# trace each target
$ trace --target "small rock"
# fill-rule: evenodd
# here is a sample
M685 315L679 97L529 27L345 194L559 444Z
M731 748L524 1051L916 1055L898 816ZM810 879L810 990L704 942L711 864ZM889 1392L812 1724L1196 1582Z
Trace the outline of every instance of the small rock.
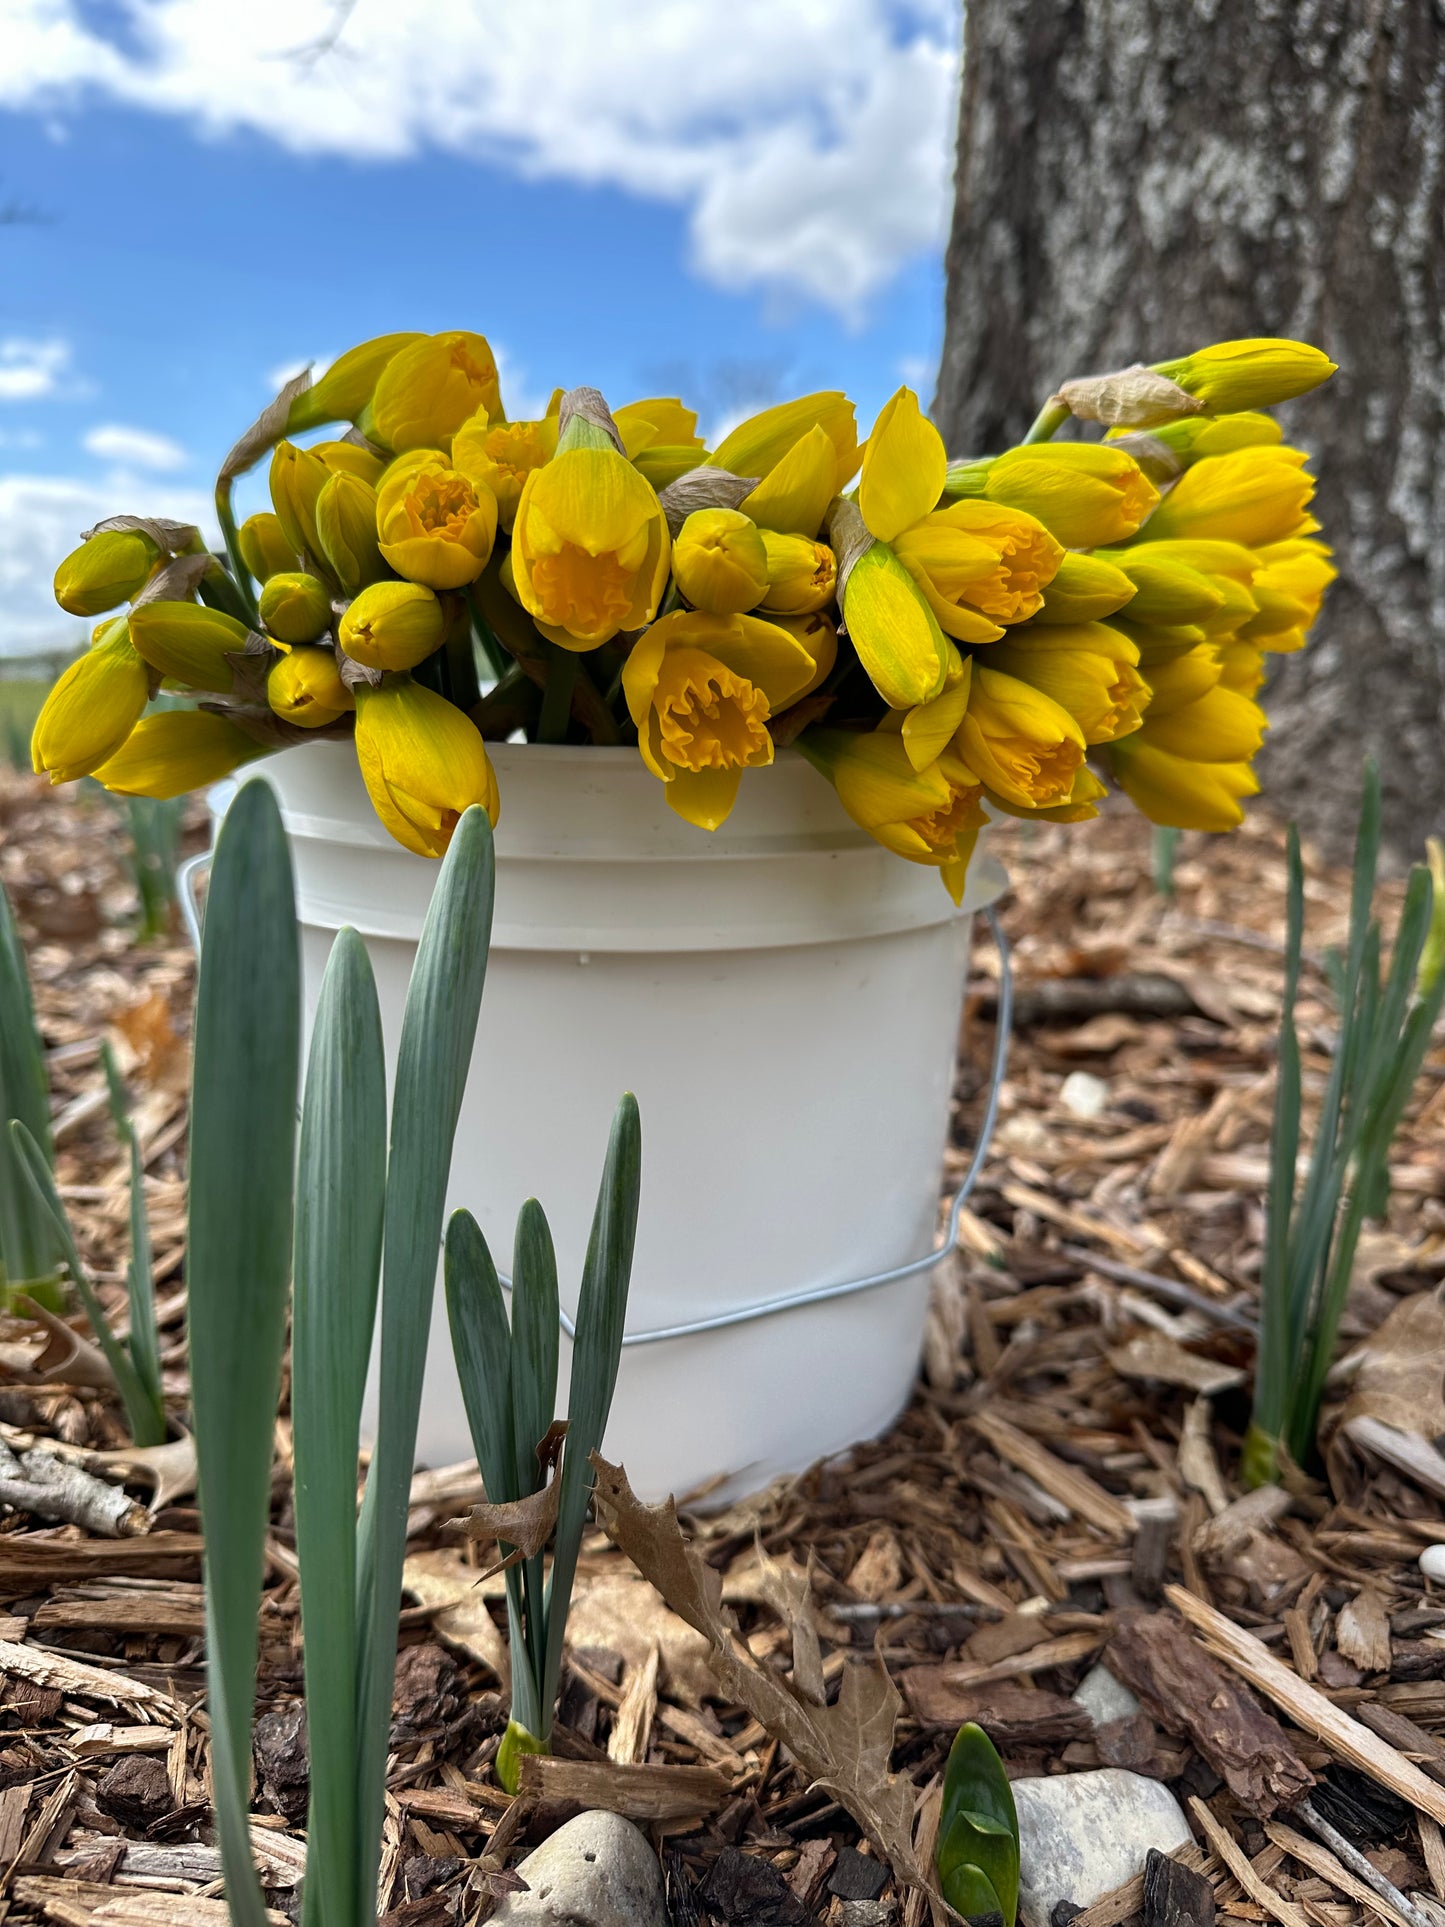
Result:
M148 1826L171 1811L174 1804L170 1783L163 1761L155 1756L138 1755L122 1759L101 1778L96 1787L96 1803L103 1812L124 1823L140 1827Z
M1420 1554L1418 1562L1421 1572L1428 1578L1438 1581L1445 1581L1445 1544L1435 1544L1426 1547Z
M521 1863L518 1870L529 1890L504 1896L491 1917L495 1927L669 1927L662 1876L656 1855L642 1831L620 1815L590 1810L567 1822Z
M1065 1078L1059 1094L1062 1105L1075 1116L1087 1119L1099 1117L1107 1106L1109 1094L1108 1085L1101 1079L1085 1071L1073 1071Z
M1066 1900L1085 1908L1142 1871L1149 1849L1167 1853L1193 1840L1180 1804L1162 1783L1122 1769L1107 1770L1017 1781L1012 1785L1020 1829L1020 1915L1026 1927L1049 1927L1056 1903Z
M1089 1715L1096 1726L1130 1717L1141 1710L1141 1703L1135 1694L1112 1674L1101 1662L1090 1669L1072 1697Z
M891 1927L895 1912L894 1901L890 1899L842 1899L837 1901L837 1927Z

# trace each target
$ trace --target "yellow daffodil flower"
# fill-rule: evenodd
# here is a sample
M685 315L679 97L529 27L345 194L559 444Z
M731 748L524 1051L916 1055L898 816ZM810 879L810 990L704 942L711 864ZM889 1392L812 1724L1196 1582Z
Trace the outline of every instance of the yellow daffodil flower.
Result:
M1153 823L1180 828L1220 832L1236 828L1244 816L1241 799L1258 793L1259 784L1247 760L1231 763L1201 762L1170 754L1147 741L1142 731L1113 745L1108 754L1117 781L1138 810Z
M1254 553L1258 567L1250 588L1259 604L1259 614L1239 631L1240 637L1257 642L1270 653L1287 653L1301 648L1322 603L1324 593L1338 573L1330 559L1330 550L1321 542L1303 538L1267 545Z
M1216 649L1207 646L1149 671L1151 697L1141 730L1147 743L1170 754L1198 761L1227 763L1247 761L1258 751L1267 724L1260 706L1224 684Z
M325 373L290 404L286 433L299 433L335 420L356 420L370 404L379 376L390 360L402 349L426 338L415 332L401 332L376 337L347 351L329 366Z
M955 740L958 752L991 794L1022 808L1042 808L1071 802L1075 778L1083 763L1086 740L1079 722L1063 706L1041 690L975 659L964 717Z
M833 449L830 498L840 492L858 471L859 457L854 404L840 391L820 391L764 410L733 429L709 458L709 463L742 477L769 478L801 441L811 438L814 428L821 432ZM754 516L761 526L779 527L783 525ZM816 521L811 529L796 532L814 533L818 525ZM744 501L744 512L753 513Z
M452 465L474 482L485 485L497 500L499 526L510 534L527 475L552 459L557 450L558 422L555 413L537 421L492 421L484 408L469 418L458 430L452 442Z
M703 463L708 453L703 438L696 433L697 413L685 407L678 398L653 398L624 405L613 412L613 419L622 439L626 454L653 488L660 491L673 481Z
M1077 722L1087 745L1103 744L1138 729L1151 692L1138 670L1137 647L1117 630L1099 621L1080 625L1032 624L1011 629L1003 641L989 649L985 665L1045 693Z
M399 459L385 474L377 493L377 521L380 551L388 564L407 579L435 590L455 590L477 579L489 559L495 539L498 515L496 499L484 482L474 481L450 465L447 457L436 450L417 450Z
M833 550L824 543L801 535L764 530L761 535L766 561L765 594L759 607L767 615L806 615L824 609L835 599L838 568Z
M439 858L444 855L461 814L474 803L483 807L495 825L500 810L496 778L481 735L465 713L439 695L405 677L386 678L378 688L357 688L356 752L363 778L379 819L398 842L418 855Z
M1074 624L1099 620L1126 608L1136 593L1133 581L1120 567L1106 557L1078 552L1066 552L1057 571L1046 587L1035 620L1042 623Z
M824 611L800 616L772 616L768 619L793 637L807 652L814 664L814 674L794 700L813 693L831 673L835 665L838 652L838 629L831 616Z
M263 587L259 602L259 611L263 625L272 638L287 645L314 642L329 629L331 618L331 599L325 585L309 574L288 572L271 577Z
M983 495L992 502L1018 508L1038 519L1064 548L1094 548L1120 542L1133 534L1157 506L1160 494L1131 455L1112 443L1078 443L1023 444L987 462L972 464L950 476L950 489L963 484L966 495Z
M84 619L104 614L140 592L161 554L155 543L140 530L104 530L92 536L59 564L54 577L54 595L59 606L68 613Z
M1320 526L1306 511L1314 490L1314 480L1305 467L1305 452L1287 447L1254 446L1193 462L1139 532L1142 543L1165 539L1213 539L1259 547L1313 533Z
M1215 343L1176 360L1155 364L1154 369L1206 404L1213 414L1273 407L1316 388L1336 371L1336 365L1318 348L1291 339L1252 338Z
M679 591L698 609L717 615L739 614L758 606L769 591L769 554L762 531L743 513L722 507L696 510L686 518L672 546L671 568Z
M223 612L189 602L156 600L136 605L129 617L129 638L142 658L159 672L197 690L229 695L234 687L235 665L229 658L247 652L250 633L244 624Z
M290 544L278 516L269 510L250 515L240 526L238 538L241 555L251 575L263 584L274 574L297 571L300 557Z
M378 484L388 465L387 461L372 449L350 441L339 440L312 444L307 452L321 460L331 476L343 474L352 476L374 487Z
M287 545L298 556L315 559L319 549L315 512L317 500L331 473L320 457L287 441L281 441L273 452L268 479L273 508L280 522Z
M494 423L504 419L494 355L485 337L462 330L422 337L403 348L388 360L377 380L369 412L369 424L374 439L397 454L410 450L444 448L458 429L482 407Z
M833 785L847 814L883 847L908 860L938 868L955 904L962 900L969 862L980 830L987 821L980 782L957 753L949 750L921 771L912 766L898 731L885 727L868 733L810 728L799 739L798 748Z
M224 717L203 710L170 710L141 718L120 749L92 772L97 782L114 793L167 800L217 782L241 765L266 753L268 748Z
M654 617L666 586L671 545L666 521L654 491L626 458L612 447L578 446L566 449L526 478L514 523L511 559L517 596L548 638L573 651L591 650L623 630L641 629Z
M964 499L930 513L895 538L894 550L922 591L945 633L963 642L981 643L997 640L1004 626L1029 619L1043 606L1044 592L1064 560L1065 550L1034 516L985 501Z
M274 665L267 678L267 702L274 713L296 726L308 729L325 727L355 709L355 698L342 680L332 649L305 646L296 648Z
M363 666L384 671L406 671L422 662L440 646L445 632L445 613L435 593L426 586L408 581L381 581L368 586L350 604L339 621L338 640L344 653Z
M140 717L148 698L148 669L130 641L127 622L119 617L98 627L90 650L65 670L48 693L36 723L31 740L32 765L36 772L48 774L52 784L71 781L94 771L121 748Z
M639 737L639 751L648 769L665 783L668 806L687 820L711 831L725 821L735 802L744 768L770 765L775 749L766 724L813 682L815 661L793 636L775 624L745 615L717 616L695 611L677 611L655 622L636 643L623 668L623 692Z
M340 472L331 474L315 500L314 519L320 555L345 593L352 596L387 572L378 541L378 497L375 488L357 475Z

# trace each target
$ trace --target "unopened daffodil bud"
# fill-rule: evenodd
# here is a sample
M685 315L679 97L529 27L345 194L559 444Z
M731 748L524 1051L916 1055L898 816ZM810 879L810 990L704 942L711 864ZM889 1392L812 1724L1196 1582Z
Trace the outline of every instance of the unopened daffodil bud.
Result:
M554 414L537 421L492 421L485 409L478 410L458 429L452 443L452 465L474 482L485 485L497 500L499 526L510 534L527 475L550 460L557 449L558 421Z
M54 591L56 602L68 613L84 619L104 614L133 597L148 579L161 551L142 530L101 530L64 559L55 572Z
M941 693L958 663L958 649L944 634L927 600L888 543L870 539L855 503L840 500L830 515L828 527L832 546L840 562L840 604L852 643L870 680L889 708L906 710L928 702Z
M369 412L369 429L383 446L395 452L445 447L465 421L483 407L494 422L504 417L494 356L485 337L465 331L450 331L420 338L400 350L387 363L377 381Z
M316 501L330 474L324 462L309 450L305 450L283 440L274 450L269 472L269 485L273 506L289 546L298 556L315 559L319 547L315 519Z
M1312 533L1320 526L1306 510L1314 491L1314 480L1306 468L1305 452L1284 446L1254 446L1196 461L1170 490L1141 533L1141 542L1162 539L1217 539L1258 547Z
M1135 594L1127 609L1130 622L1161 625L1206 624L1225 604L1225 592L1210 573L1203 572L1174 551L1187 547L1179 543L1147 543L1114 552L1115 564L1134 586Z
M345 654L366 667L386 671L400 671L414 667L436 651L443 639L446 618L440 601L430 588L407 581L380 581L367 587L353 600L341 618L338 633L340 645Z
M760 608L769 615L806 615L825 608L835 599L838 569L834 552L827 544L801 535L765 530L761 538L766 552L767 586Z
M857 467L856 448L844 460L838 447L821 425L815 423L771 469L739 506L759 527L811 538L819 532L829 506L839 491L839 476L847 462Z
M1304 537L1264 546L1253 554L1258 567L1250 587L1261 605L1261 616L1277 605L1274 598L1286 598L1304 612L1297 624L1283 629L1271 622L1267 630L1252 622L1243 633L1258 640L1269 652L1286 652L1303 646L1305 635L1318 613L1325 592L1337 575L1327 545Z
M1066 552L1055 574L1045 589L1035 620L1041 623L1073 624L1098 620L1126 607L1136 592L1130 576L1112 562L1101 557L1077 552Z
M262 511L249 516L241 525L237 535L241 556L252 576L264 584L272 575L298 570L300 558L289 541L279 518L273 511Z
M215 783L246 762L266 753L268 746L258 742L226 718L206 711L172 710L141 718L121 748L93 772L96 781L111 792L166 800Z
M982 485L977 491L991 501L1018 508L1036 517L1065 548L1092 548L1118 542L1133 534L1156 507L1160 496L1137 462L1114 443L1023 444L978 467L982 472Z
M1138 810L1150 821L1159 825L1215 832L1230 831L1243 821L1242 799L1258 793L1259 784L1247 759L1229 763L1210 763L1172 754L1149 742L1143 729L1111 746L1108 755L1115 778Z
M386 459L371 449L355 442L339 440L312 444L308 452L321 460L331 475L345 474L353 476L375 487L388 466Z
M859 458L854 404L841 391L820 391L767 409L734 428L708 459L708 463L742 477L768 478L794 447L816 427L824 433L833 448L832 495L838 494L858 470Z
M511 559L517 596L548 638L575 652L592 649L624 630L642 629L655 615L668 579L671 544L667 524L655 492L626 458L609 445L564 447L552 461L528 474L514 521Z
M1202 402L1213 414L1273 407L1316 388L1336 371L1336 365L1319 349L1302 342L1281 338L1250 338L1217 343L1180 358L1154 365L1156 370Z
M302 646L294 649L275 664L267 677L267 701L273 712L294 725L306 729L326 727L355 708L355 698L341 678L333 650L329 648Z
M277 641L288 645L314 642L329 629L331 618L331 599L325 585L309 574L288 572L271 577L263 587L259 601L259 613L267 633Z
M287 423L287 434L299 433L333 421L356 420L368 406L383 368L400 350L425 337L412 331L379 336L356 346L335 360L321 377L291 403Z
M987 666L1043 692L1075 719L1089 746L1111 741L1138 728L1151 693L1138 670L1138 650L1128 638L1102 621L1073 625L1035 623L1010 629L1002 641L988 649Z
M771 764L775 748L766 724L809 686L816 668L812 657L789 633L774 624L748 615L717 616L698 611L677 611L656 621L635 644L623 668L623 689L644 763L665 784L668 806L688 821L711 831L725 821L735 802L743 769Z
M389 565L409 580L436 590L455 590L477 579L491 554L499 517L495 498L484 482L475 481L451 466L446 456L435 450L418 450L400 458L388 469L377 492L377 524L381 554Z
M728 615L753 609L763 601L769 590L769 564L763 533L741 512L724 508L697 509L685 519L672 547L672 571L679 591L696 607L714 615Z
M441 696L406 677L386 677L379 687L358 686L355 742L359 766L377 816L397 841L417 854L437 858L444 855L462 813L473 804L482 807L495 825L500 810L495 775L480 733L464 712Z
M955 746L989 792L997 794L1004 802L1026 808L1050 807L1071 800L1075 776L1083 763L1086 744L1082 727L1064 707L1042 691L975 658L967 708Z
M955 903L962 901L969 860L986 817L980 781L955 750L948 750L922 770L915 769L905 752L902 735L885 727L868 733L814 728L804 731L796 746L833 785L847 814L886 849L913 862L937 867Z
M91 773L120 749L143 712L148 698L148 669L130 641L126 620L117 619L100 626L90 649L62 673L47 695L31 739L32 764L37 773L47 773L52 783L68 782Z
M243 623L218 610L188 602L155 600L136 605L129 618L130 639L143 659L164 676L172 678L190 688L217 693L231 693L234 683L235 665L229 658L246 652L251 634Z
M320 554L345 593L352 596L387 572L379 546L377 518L378 498L376 490L360 477L343 471L331 474L316 499L314 518Z
M625 453L648 482L658 491L705 461L707 452L703 438L696 433L697 413L685 407L678 398L655 398L624 405L613 412L613 418L623 441Z
M792 636L808 653L814 664L813 675L794 701L814 692L832 672L838 655L838 627L830 614L819 611L799 616L772 616L768 619Z

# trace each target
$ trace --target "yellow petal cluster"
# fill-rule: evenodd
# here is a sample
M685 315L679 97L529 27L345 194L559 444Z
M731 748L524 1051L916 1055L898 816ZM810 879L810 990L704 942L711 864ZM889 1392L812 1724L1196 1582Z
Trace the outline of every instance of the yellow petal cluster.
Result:
M889 852L936 869L957 902L986 809L1073 822L1094 814L1107 775L1154 821L1218 830L1239 821L1266 720L1259 701L1269 656L1302 648L1335 569L1314 515L1310 464L1265 411L1326 380L1334 365L1310 344L1263 338L1216 343L1144 369L1062 383L1023 444L954 460L910 388L896 390L861 441L854 403L837 389L780 401L711 440L680 396L652 396L610 409L595 389L557 390L536 419L509 420L487 336L457 328L362 341L240 438L217 487L224 567L187 525L119 516L58 563L57 602L83 618L122 609L55 685L33 734L34 765L60 782L89 772L118 791L173 795L308 731L351 738L377 814L408 851L439 857L465 807L499 808L485 736L631 745L675 812L708 831L727 821L745 775L795 746L835 788L843 809ZM229 507L233 472L269 455L270 504L236 526ZM160 689L192 694L205 708L145 713ZM1072 406L1086 440L1052 440Z

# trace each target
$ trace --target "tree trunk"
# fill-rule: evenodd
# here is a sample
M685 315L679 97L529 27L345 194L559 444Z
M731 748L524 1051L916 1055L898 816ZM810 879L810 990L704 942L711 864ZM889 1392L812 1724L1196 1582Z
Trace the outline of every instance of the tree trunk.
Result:
M990 452L1018 439L1059 380L1180 353L1214 339L1282 333L1318 342L1341 365L1332 382L1283 413L1288 434L1318 456L1318 511L1341 568L1306 653L1281 662L1266 698L1275 727L1263 763L1267 794L1310 834L1337 848L1353 827L1365 748L1381 761L1389 835L1398 852L1418 856L1424 832L1445 826L1445 11L1441 0L966 0L965 61L943 357L935 412L952 454Z

